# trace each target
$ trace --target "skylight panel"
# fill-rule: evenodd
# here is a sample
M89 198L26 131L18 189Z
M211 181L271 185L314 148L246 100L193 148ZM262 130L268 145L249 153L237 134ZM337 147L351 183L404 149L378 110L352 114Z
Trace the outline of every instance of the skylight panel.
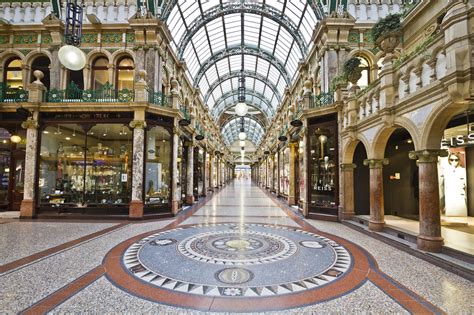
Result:
M258 58L257 71L257 73L261 74L265 76L266 76L270 67L270 63L267 61L261 58Z
M244 55L244 65L246 69L250 69L253 70L255 69L255 65L257 61L257 57L256 56L248 55Z
M241 62L242 58L241 55L236 55L229 57L228 60L230 64L231 71L240 71L241 69Z

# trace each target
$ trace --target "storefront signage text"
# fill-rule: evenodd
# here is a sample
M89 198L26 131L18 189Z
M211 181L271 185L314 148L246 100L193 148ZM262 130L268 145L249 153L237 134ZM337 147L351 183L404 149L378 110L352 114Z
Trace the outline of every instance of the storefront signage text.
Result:
M449 138L442 139L441 143L441 147L443 148L454 147L472 145L474 145L474 131L472 131L467 135L457 135L453 137Z

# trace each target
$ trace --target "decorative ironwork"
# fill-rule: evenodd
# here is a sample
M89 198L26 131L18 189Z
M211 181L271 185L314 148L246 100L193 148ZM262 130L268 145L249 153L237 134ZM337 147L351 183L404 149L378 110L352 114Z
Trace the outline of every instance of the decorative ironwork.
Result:
M81 44L82 30L82 26L83 10L82 3L78 4L77 0L67 0L66 7L66 14L65 33L64 35L66 44L75 46L79 46Z
M157 92L149 91L148 96L149 100L149 103L160 106L165 107L171 107L171 103L169 102L168 97L161 92Z
M228 3L217 6L210 9L205 12L190 25L185 35L183 36L178 45L178 57L182 60L185 49L191 41L193 37L199 30L210 22L225 15L242 13L246 14L254 14L268 18L285 28L294 39L300 50L302 55L306 55L307 47L302 34L298 29L298 27L288 16L284 15L278 10L270 6L252 3L241 3L237 4L233 3Z
M27 102L28 100L28 91L24 90L20 88L12 88L11 86L7 86L5 83L1 83L0 86L0 101L3 102Z
M279 71L285 80L287 86L291 86L291 78L286 69L284 64L279 60L272 54L265 51L261 49L253 47L247 47L237 46L225 49L215 53L207 60L203 62L195 77L194 82L194 86L198 86L202 78L208 69L212 67L217 62L226 58L237 55L246 55L255 56L263 59L267 61Z
M244 76L256 79L261 81L269 87L277 98L278 102L281 102L282 97L277 87L273 83L269 82L267 77L252 71L245 70L243 73ZM221 77L210 85L208 91L204 97L204 103L208 103L209 99L213 92L221 83L226 81L235 77L239 77L242 75L242 71L233 71Z
M310 106L310 108L315 108L322 107L330 105L334 103L334 98L333 94L329 93L321 93L320 95L316 95L314 98L314 102L309 103L313 106Z
M49 90L46 98L47 102L130 102L134 100L134 90L125 89L118 91L108 82L100 88L95 90L91 89L85 90L80 89L74 82L71 82L65 90L53 89Z

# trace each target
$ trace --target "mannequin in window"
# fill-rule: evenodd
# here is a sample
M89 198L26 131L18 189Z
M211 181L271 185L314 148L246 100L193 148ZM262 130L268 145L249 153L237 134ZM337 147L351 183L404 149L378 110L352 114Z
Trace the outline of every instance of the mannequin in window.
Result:
M461 166L460 156L456 153L450 153L448 157L448 162L449 166L444 170L445 190L446 216L467 216L466 183L466 169Z

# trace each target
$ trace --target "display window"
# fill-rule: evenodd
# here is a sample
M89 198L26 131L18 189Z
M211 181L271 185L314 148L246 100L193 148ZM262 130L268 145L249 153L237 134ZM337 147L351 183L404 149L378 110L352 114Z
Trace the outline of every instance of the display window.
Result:
M212 185L213 187L217 187L218 186L217 183L217 159L218 158L214 157L212 165L212 181Z
M180 138L178 141L178 147L177 168L177 196L179 196L181 202L185 197L184 195L185 193L185 186L184 186L186 181L185 177L186 169L185 167L184 152L183 140Z
M328 122L310 126L308 133L309 143L309 154L308 169L310 182L307 188L309 189L309 208L310 212L333 214L337 215L337 180L338 172L337 167L338 163L337 156L337 126L336 122Z
M151 207L169 206L171 202L171 176L170 171L171 165L172 151L171 134L167 129L161 126L154 126L146 131L146 153L145 176L145 205Z
M8 128L0 128L0 209L11 211L19 211L21 202L23 198L24 172L24 167L26 143L26 131L20 128L19 123L10 125Z
M274 189L273 185L274 169L273 171L275 163L274 162L273 156L269 156L268 161L268 186L272 192Z
M445 222L453 218L474 217L474 197L472 192L474 191L474 123L468 124L459 124L446 129L441 144L441 148L447 151L447 156L439 158L438 166L440 202L441 213Z
M204 190L204 181L205 153L203 149L199 147L195 149L194 155L195 159L194 172L194 183L195 181L194 193L195 197L198 197L203 194Z
M280 161L279 166L280 172L280 193L283 195L288 196L289 194L289 157L290 151L289 147L285 147L280 150Z
M301 206L304 201L305 197L303 192L304 192L305 183L304 170L304 155L305 153L304 142L302 141L299 142L298 153L298 166L296 170L298 172L298 176L297 187L300 205Z
M130 202L131 190L131 183L133 135L132 131L124 124L104 124L84 125L63 123L48 125L42 131L40 148L38 185L40 206L63 207L86 207L125 206Z
M271 170L272 174L273 182L272 181L273 190L276 191L277 191L278 187L278 178L277 174L278 170L278 163L277 156L276 154L272 156L273 166Z

